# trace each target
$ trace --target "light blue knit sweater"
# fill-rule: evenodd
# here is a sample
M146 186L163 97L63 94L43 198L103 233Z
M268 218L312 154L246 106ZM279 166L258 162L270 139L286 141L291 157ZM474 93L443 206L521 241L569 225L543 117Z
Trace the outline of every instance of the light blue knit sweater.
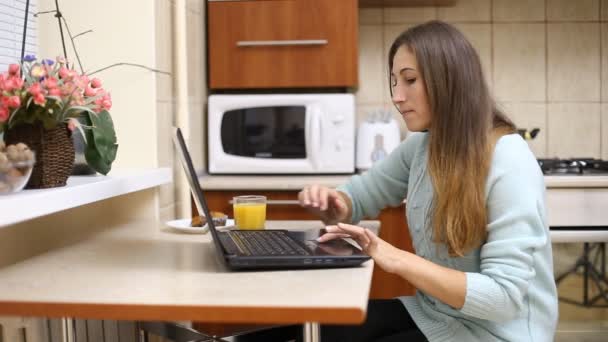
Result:
M544 202L545 188L543 176L525 141L517 134L504 136L497 142L486 186L486 204L488 212L487 239L482 246L463 257L450 257L445 246L433 243L430 223L433 189L427 169L428 133L418 133L410 136L388 157L362 175L353 177L350 182L338 189L348 194L353 204L353 223L364 217L376 217L380 210L387 206L397 206L407 197L407 216L409 228L416 254L438 264L466 272L466 296L464 306L458 310L419 290L415 296L400 298L417 325L429 341L456 341L460 342L485 341L553 341L558 315L557 294L553 277L552 254ZM384 226L380 229L392 229Z

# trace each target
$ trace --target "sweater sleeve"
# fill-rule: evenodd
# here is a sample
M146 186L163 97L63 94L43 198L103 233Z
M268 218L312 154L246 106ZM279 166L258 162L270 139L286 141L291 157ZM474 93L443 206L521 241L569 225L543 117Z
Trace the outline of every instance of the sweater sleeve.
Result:
M425 133L413 134L405 140L383 160L375 164L372 168L362 175L353 176L348 183L337 188L338 190L344 192L350 197L352 204L352 214L351 221L355 223L360 221L364 217L375 218L384 207L391 206L396 206L400 204L406 196L408 187L408 182L411 164L415 151L424 138Z
M535 160L526 145L524 151L517 140L514 152L505 146L501 151L496 150L487 186L487 210L488 214L487 239L480 249L480 273L466 272L466 294L464 306L460 310L463 314L492 321L507 321L522 315L525 309L525 300L531 280L535 277L535 252L549 243L544 201L545 192L544 179Z

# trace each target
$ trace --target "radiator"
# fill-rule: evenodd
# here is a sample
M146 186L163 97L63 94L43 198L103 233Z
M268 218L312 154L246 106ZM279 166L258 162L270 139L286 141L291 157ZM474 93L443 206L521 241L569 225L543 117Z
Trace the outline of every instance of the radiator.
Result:
M0 317L0 342L135 342L139 340L134 322L124 321L100 320L60 319L27 318L17 317Z

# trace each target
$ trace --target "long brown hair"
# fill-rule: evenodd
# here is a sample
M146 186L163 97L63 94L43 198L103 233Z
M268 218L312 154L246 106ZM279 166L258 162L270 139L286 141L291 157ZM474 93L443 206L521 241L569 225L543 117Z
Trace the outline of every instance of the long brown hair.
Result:
M389 74L393 67L393 59L399 47L406 46L416 57L420 73L424 79L432 117L429 132L429 145L428 166L433 186L434 195L432 217L434 242L445 243L451 256L462 256L482 243L486 239L487 211L485 201L485 187L495 143L500 136L514 132L515 126L497 107L486 84L478 54L462 33L454 27L441 21L431 21L408 29L395 39L389 51Z

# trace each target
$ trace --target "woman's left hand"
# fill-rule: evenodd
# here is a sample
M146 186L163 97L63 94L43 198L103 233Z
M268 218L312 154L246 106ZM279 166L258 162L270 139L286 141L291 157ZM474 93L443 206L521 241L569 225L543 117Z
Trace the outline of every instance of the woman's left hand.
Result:
M383 240L367 228L343 223L339 223L336 225L326 226L327 233L318 238L317 241L324 242L338 238L350 237L361 247L363 252L372 257L378 266L388 272L393 273L397 268L399 257L404 251L402 251Z

